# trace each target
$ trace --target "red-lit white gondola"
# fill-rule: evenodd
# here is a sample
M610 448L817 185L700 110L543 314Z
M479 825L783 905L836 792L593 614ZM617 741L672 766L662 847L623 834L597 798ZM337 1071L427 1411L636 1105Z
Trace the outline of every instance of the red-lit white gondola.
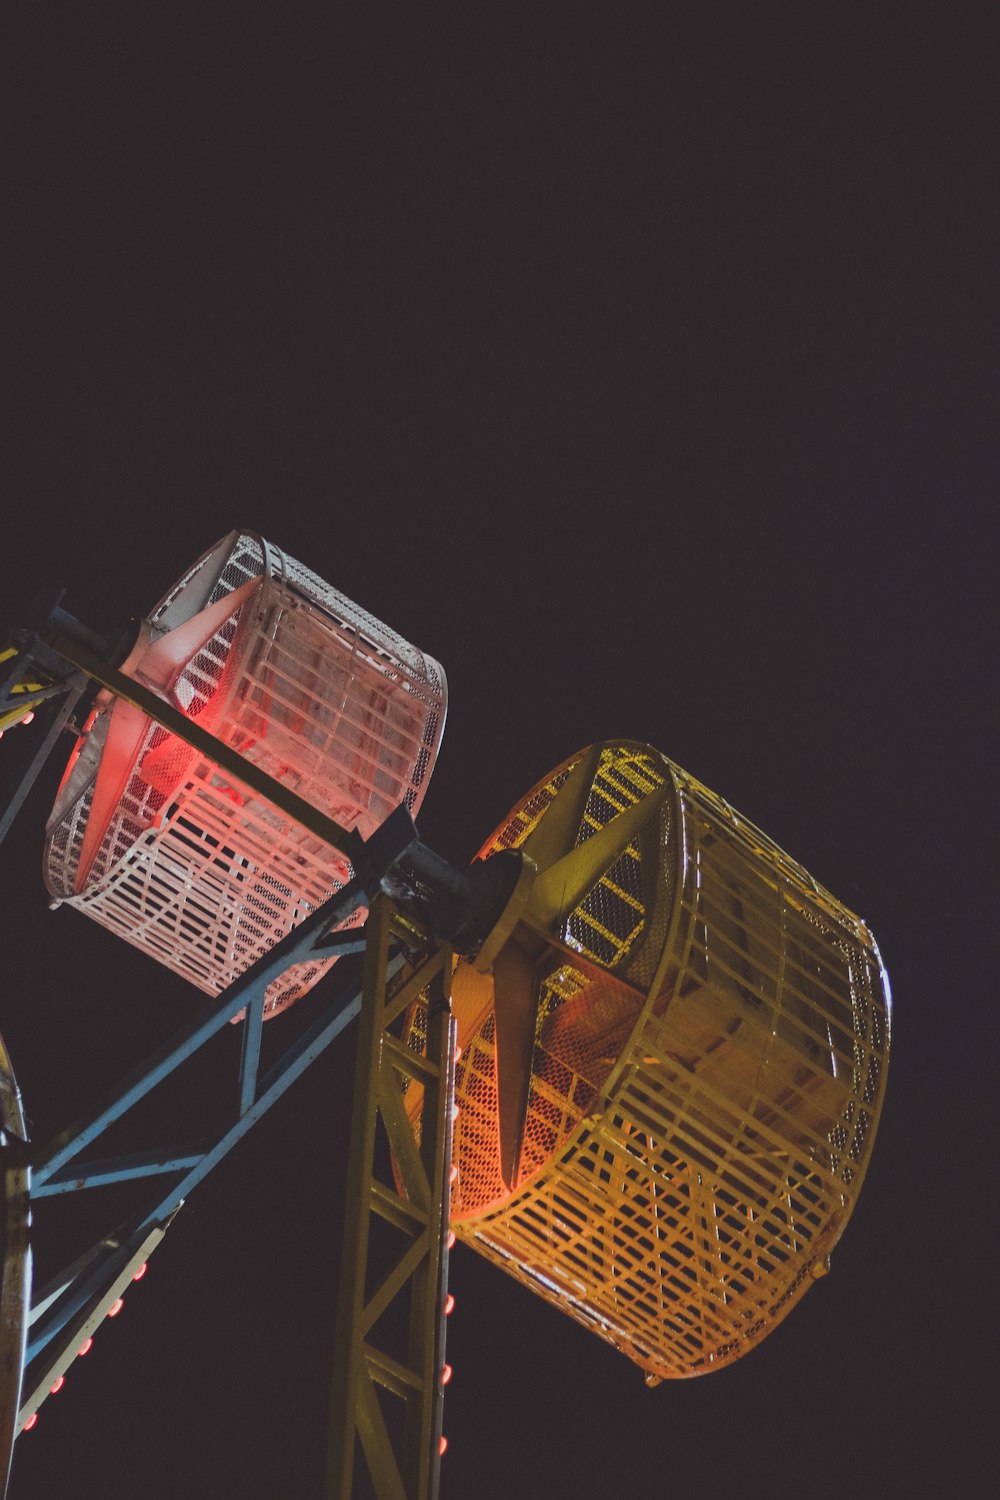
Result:
M151 612L123 669L321 811L367 838L400 802L417 811L438 752L446 711L446 682L440 665L261 536L236 530L200 558ZM44 861L47 886L55 900L73 905L209 993L221 990L350 877L344 856L224 776L212 763L129 704L103 695L71 758L48 825ZM290 968L268 993L265 1015L273 1015L310 987L331 960Z

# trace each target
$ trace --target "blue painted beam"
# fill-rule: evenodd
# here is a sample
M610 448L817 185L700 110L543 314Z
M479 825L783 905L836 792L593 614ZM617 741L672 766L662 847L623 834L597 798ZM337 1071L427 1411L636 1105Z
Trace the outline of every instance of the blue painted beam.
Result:
M64 1166L40 1185L32 1185L32 1199L38 1199L151 1176L183 1171L197 1164L212 1143L206 1141L166 1147L106 1159Z
M247 1006L242 1029L238 1112L240 1117L246 1114L252 1105L256 1096L258 1070L263 1022L265 991L261 990Z
M159 1049L98 1100L96 1105L32 1157L31 1165L33 1189L42 1184L127 1111L258 997L262 1000L268 984L291 964L313 957L314 942L367 901L359 882L352 881L298 926L197 1015L190 1019ZM325 948L324 956L338 948Z
M179 1204L266 1111L302 1074L359 1013L361 1006L361 989L359 979L347 997L339 997L335 1005L327 1008L272 1067L261 1081L258 1097L252 1106L185 1177L145 1216L144 1225L151 1226L173 1211ZM390 979L398 973L405 961L403 954L398 952L389 960L388 975Z
M263 1076L254 1104L204 1152L167 1193L131 1219L113 1237L117 1244L110 1245L107 1256L88 1266L84 1275L74 1281L46 1312L30 1336L26 1359L29 1364L114 1278L136 1245L156 1226L164 1224L193 1190L359 1013L361 1005L361 980L357 974L343 980L339 991L332 994L317 1017ZM390 957L389 978L398 973L406 960L399 950Z

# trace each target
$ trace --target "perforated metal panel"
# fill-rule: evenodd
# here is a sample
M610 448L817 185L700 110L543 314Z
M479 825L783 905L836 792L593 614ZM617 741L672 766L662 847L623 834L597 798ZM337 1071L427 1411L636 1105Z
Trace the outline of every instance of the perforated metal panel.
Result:
M568 919L563 938L582 957L579 968L563 953L543 976L521 1184L509 1195L499 1175L491 981L464 965L455 980L468 1019L457 1074L453 1220L459 1238L634 1359L652 1379L699 1374L730 1362L763 1339L823 1270L855 1204L869 1156L883 1094L888 1050L889 992L877 949L868 929L765 836L689 775L646 746L605 745L577 842L666 779L673 789L656 825L643 833ZM526 797L483 851L520 846L572 766L569 762Z
M446 683L439 665L273 545L252 533L234 532L201 558L159 604L150 617L154 630L175 629L194 614L257 579L257 588L184 667L171 690L176 705L263 770L346 827L369 836L399 803L418 809L439 748L446 710ZM222 776L200 754L150 721L116 812L81 883L80 854L110 720L110 705L103 706L76 748L49 823L45 854L45 880L53 896L77 907L209 993L223 988L351 876L349 866L337 852ZM265 1014L273 1014L306 990L330 964L326 961L291 968L268 992Z

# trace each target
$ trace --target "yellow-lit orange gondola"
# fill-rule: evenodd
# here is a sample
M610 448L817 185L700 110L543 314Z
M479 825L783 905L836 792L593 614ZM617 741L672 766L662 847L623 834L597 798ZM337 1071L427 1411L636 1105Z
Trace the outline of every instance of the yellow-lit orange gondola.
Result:
M522 849L528 874L499 931L455 971L454 996L460 1046L452 1219L460 1239L635 1360L651 1380L700 1374L730 1362L761 1341L822 1272L856 1202L871 1149L886 1081L890 991L869 929L751 823L650 746L617 741L592 747L556 769L518 804L481 852ZM530 1015L529 1066L519 1104L516 1063L497 1058L497 1026L512 1034L504 1009Z

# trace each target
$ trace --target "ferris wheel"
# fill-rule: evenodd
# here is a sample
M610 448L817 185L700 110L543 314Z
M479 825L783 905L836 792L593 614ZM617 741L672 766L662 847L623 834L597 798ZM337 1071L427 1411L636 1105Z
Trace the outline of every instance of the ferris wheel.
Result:
M0 1387L0 1486L15 1444L158 1247L185 1198L352 1021L360 1017L326 1494L346 1500L361 1466L382 1498L436 1495L443 1452L448 1252L457 1238L639 1366L648 1386L725 1367L758 1345L826 1270L864 1182L886 1084L890 1012L889 984L871 931L760 830L654 747L622 739L587 746L544 775L490 835L469 869L459 871L422 844L413 821L435 766L448 704L441 665L263 537L239 529L205 552L134 629L103 638L45 599L11 635L0 659L0 729L38 717L41 733L0 814L0 838L67 724L80 731L44 834L44 875L53 902L72 905L205 993L205 1007L53 1142L29 1143L11 1060L0 1042L3 1383ZM238 1106L212 1138L95 1159L92 1144L230 1023ZM124 1182L156 1191L45 1288L30 1284L30 1204ZM280 1059L261 1069L263 1023L291 1028ZM392 1180L378 1174L377 1131L392 1146ZM406 1303L406 1335L388 1332L386 1312ZM316 987L315 1005L296 1031L295 1001ZM379 1240L389 1245L389 1274L372 1274Z

